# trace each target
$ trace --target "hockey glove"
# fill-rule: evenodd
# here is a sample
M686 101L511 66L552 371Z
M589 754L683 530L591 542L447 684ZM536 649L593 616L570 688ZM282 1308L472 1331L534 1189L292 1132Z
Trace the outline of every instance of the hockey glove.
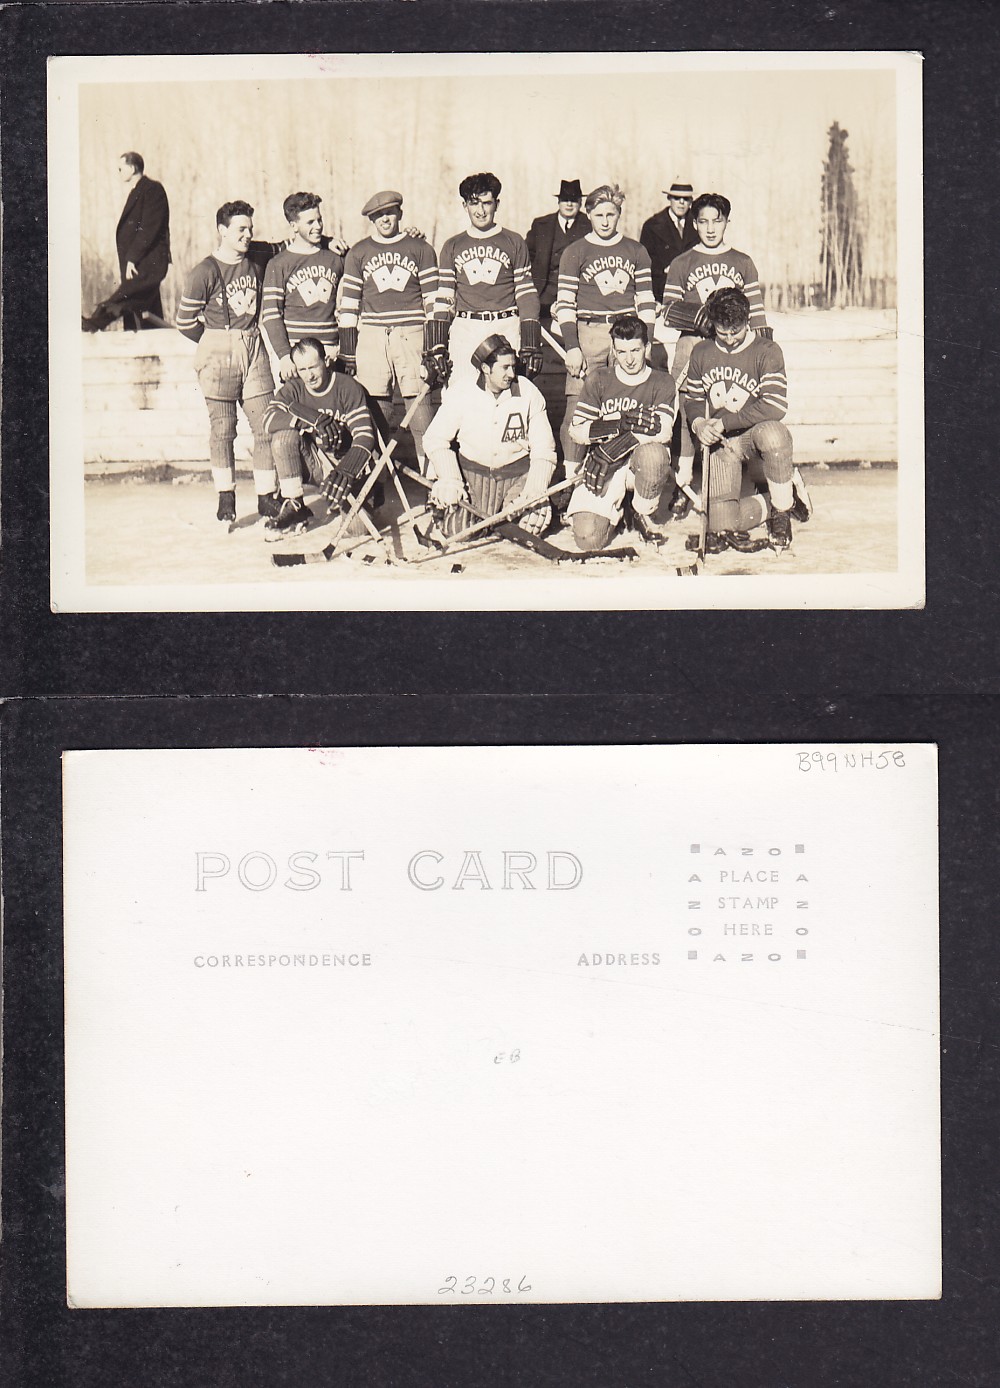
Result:
M631 430L637 433L647 435L654 435L659 432L661 421L660 417L652 408L641 406L622 414L622 422Z
M447 352L449 329L449 325L445 320L432 318L425 321L423 331L423 349L421 370L430 390L446 385L451 374L452 364Z
M321 410L313 429L319 446L328 454L335 455L341 451L347 441L347 432L342 424L329 412Z
M597 445L590 452L583 469L583 477L586 487L595 495L602 495L610 477L627 464L632 452L636 446L636 441L632 433L625 433Z
M533 380L540 372L542 367L541 333L540 324L537 320L524 320L521 325L521 349L518 355L519 366L522 374Z
M756 335L763 340L773 341L773 328L769 326L756 328Z
M354 326L341 328L339 333L340 343L339 360L343 365L346 374L352 377L356 376L357 366L358 327Z
M622 417L606 418L602 417L592 422L589 427L589 440L591 444L598 444L605 440L613 438L622 433L627 431L628 426Z
M669 303L666 307L665 318L668 325L688 335L712 336L714 330L708 319L704 306L681 301Z
M337 461L332 470L324 480L322 490L331 508L340 507L352 489L352 485L362 473L371 454L367 450L358 446L352 446L343 457Z

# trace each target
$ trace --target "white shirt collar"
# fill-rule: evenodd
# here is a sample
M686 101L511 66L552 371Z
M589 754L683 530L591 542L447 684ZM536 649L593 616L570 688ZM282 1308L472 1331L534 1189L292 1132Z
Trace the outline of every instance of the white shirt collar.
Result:
M629 375L622 370L616 363L614 369L616 377L622 384L633 386L641 384L647 380L651 374L651 369L648 363L646 364L641 372L635 375Z
M470 225L466 228L467 234L476 239L484 239L495 236L503 229L499 224L495 224L493 227L485 231L476 229Z
M383 237L374 230L371 234L371 239L377 243L387 245L396 243L405 238L405 233L401 230L395 235L391 237Z
M623 238L623 233L619 230L612 237L607 239L599 237L596 231L589 232L585 239L594 244L601 246L610 246L615 245L621 242Z

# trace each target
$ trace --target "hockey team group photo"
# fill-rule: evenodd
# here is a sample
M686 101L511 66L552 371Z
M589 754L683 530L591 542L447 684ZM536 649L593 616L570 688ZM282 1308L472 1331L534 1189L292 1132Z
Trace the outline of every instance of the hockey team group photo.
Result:
M320 582L346 607L358 582L462 587L484 580L505 585L570 580L586 606L589 580L645 580L646 605L686 606L693 579L742 580L740 606L777 577L806 594L819 576L858 575L875 584L897 573L908 534L899 494L921 495L923 460L900 392L898 72L877 68L665 70L602 71L600 60L508 74L468 59L437 73L320 63L301 76L79 84L80 316L61 303L60 350L72 339L79 360L81 423L76 449L60 450L53 397L53 490L74 467L86 585L169 590L264 583L288 589Z

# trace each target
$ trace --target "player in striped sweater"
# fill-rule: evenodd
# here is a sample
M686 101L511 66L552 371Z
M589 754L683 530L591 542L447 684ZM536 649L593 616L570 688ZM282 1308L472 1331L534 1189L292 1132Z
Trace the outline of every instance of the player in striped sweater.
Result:
M293 236L287 246L274 247L275 253L267 265L264 277L261 323L277 360L280 378L283 382L295 374L291 353L292 344L307 336L315 337L329 350L336 346L336 302L338 285L344 272L344 261L323 234L322 199L313 192L294 192L284 199L283 211Z
M675 415L676 391L669 373L652 368L647 362L648 324L632 312L616 317L609 326L612 362L608 367L597 366L586 375L569 424L572 441L586 457L566 512L572 523L574 539L580 550L604 549L622 516L626 496L631 492L635 526L650 539L656 534L652 518L671 476L669 445Z
M213 480L219 495L217 519L231 527L236 518L234 441L236 434L236 405L240 403L253 431L253 471L260 515L276 516L279 504L269 436L264 424L265 411L273 390L272 376L258 326L263 268L253 236L253 206L239 199L222 205L216 214L218 249L191 270L177 313L177 327L182 334L198 345L194 364L210 419L210 457Z
M366 469L376 444L372 425L362 388L347 374L335 371L322 342L308 335L296 342L291 352L296 373L283 383L267 408L265 418L278 471L282 501L279 514L267 521L265 539L278 540L305 529L314 515L303 499L302 465L319 481L332 510L339 510L349 498L355 483ZM358 517L348 533L364 533Z
M708 297L719 288L731 287L743 291L750 305L750 329L768 336L762 291L756 266L749 256L728 246L725 239L731 211L731 202L721 194L707 193L699 196L691 208L699 243L674 259L666 269L662 306L667 325L681 330L669 369L680 390L692 349L708 331L704 310ZM695 447L689 431L681 426L677 478L680 485L691 484ZM679 510L687 509L678 495Z
M783 420L787 410L787 390L784 361L780 346L751 327L753 307L748 295L736 287L724 287L709 295L703 308L714 338L697 342L691 353L682 392L685 412L693 434L705 449L711 450L707 552L718 553L730 548L746 552L762 547L748 532L767 522L771 545L778 550L789 547L792 537L792 518L808 520L809 511L805 499L796 496L793 478L792 437ZM766 495L758 493L757 484L766 487Z
M502 184L493 173L470 174L458 187L469 221L469 229L447 239L440 254L438 299L434 319L436 335L429 355L441 362L448 354L457 380L477 380L471 361L473 352L488 335L500 332L519 355L520 367L531 378L541 369L540 305L532 279L530 257L524 238L495 222Z
M346 259L338 321L340 328L340 358L349 374L355 374L364 389L387 408L397 385L408 412L423 385L421 370L422 353L434 345L433 329L428 326L434 312L438 281L437 261L433 248L422 238L401 230L402 195L392 189L374 193L361 210L372 224L372 233L351 248ZM412 414L409 426L421 471L424 465L423 435L434 414L426 397Z
M581 462L585 451L574 439L571 426L574 415L572 401L580 394L586 374L611 364L611 320L624 313L636 314L651 332L657 314L652 290L651 263L647 250L637 241L624 236L618 229L625 194L615 185L602 185L590 192L585 205L593 227L586 236L567 247L560 260L557 298L553 313L566 346L566 378L567 409L561 432L564 455L569 465Z

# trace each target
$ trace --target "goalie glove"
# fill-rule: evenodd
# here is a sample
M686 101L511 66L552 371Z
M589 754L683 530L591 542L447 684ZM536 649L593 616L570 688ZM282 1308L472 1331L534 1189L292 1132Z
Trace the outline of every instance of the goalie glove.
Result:
M337 460L332 470L324 480L321 489L331 508L340 507L352 489L352 485L362 473L371 455L368 450L356 445L349 448L343 458Z
M447 351L449 324L441 319L430 319L425 321L423 333L423 350L421 362L421 372L430 390L446 385L451 373L452 363Z
M654 435L659 432L661 424L661 418L655 411L646 406L640 406L634 409L624 412L622 416L622 423L630 430L640 434L649 435Z
M714 330L708 319L704 306L682 301L673 301L666 306L665 319L668 326L675 328L688 335L712 336Z
M521 325L521 347L518 358L521 373L531 380L539 374L542 368L541 328L539 321L525 319Z
M602 495L610 477L626 465L637 443L632 433L623 433L599 444L591 450L583 469L583 479L587 489L597 496Z
M345 373L352 377L356 377L357 365L358 328L355 326L341 327L339 334L340 344L339 359L344 366Z

